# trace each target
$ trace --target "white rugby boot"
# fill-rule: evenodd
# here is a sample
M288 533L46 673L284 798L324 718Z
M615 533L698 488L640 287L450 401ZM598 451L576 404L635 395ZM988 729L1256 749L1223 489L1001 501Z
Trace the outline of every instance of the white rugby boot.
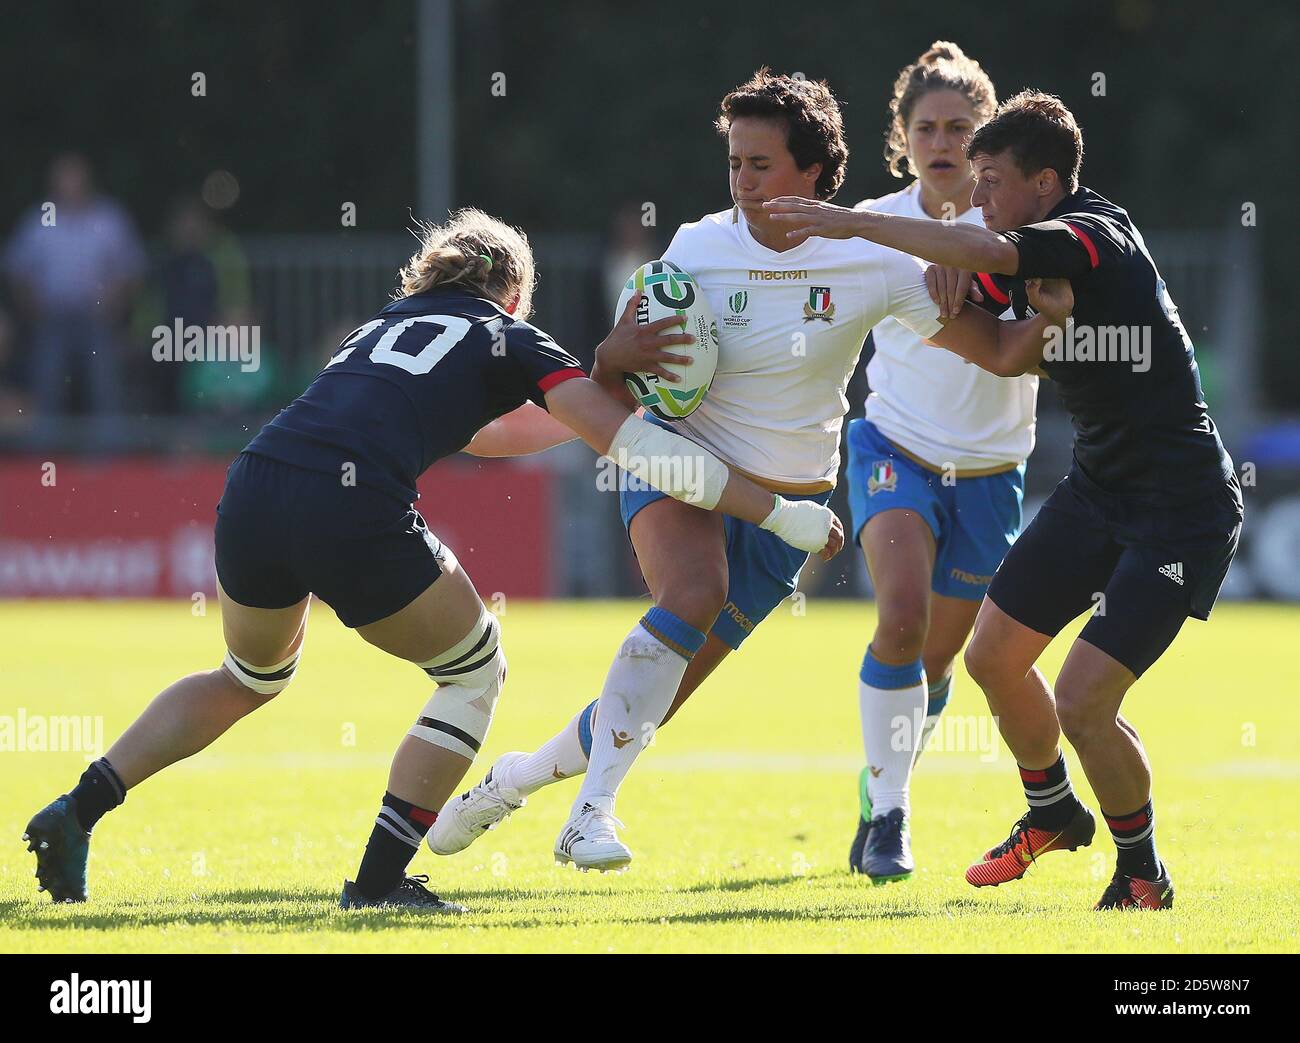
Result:
M605 809L585 803L581 810L571 816L559 835L554 847L554 854L558 865L572 863L578 870L623 871L632 861L632 852L619 840L616 829L624 824Z
M426 837L427 844L434 853L441 855L454 854L466 848L487 831L496 827L527 802L527 798L517 790L503 785L500 781L513 761L526 756L524 752L510 752L502 755L478 784L463 794L450 798L441 810Z

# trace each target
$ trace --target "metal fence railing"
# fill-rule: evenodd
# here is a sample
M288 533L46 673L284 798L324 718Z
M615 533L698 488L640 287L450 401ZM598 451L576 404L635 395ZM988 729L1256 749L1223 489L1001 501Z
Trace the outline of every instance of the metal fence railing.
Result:
M297 358L328 352L335 344L321 341L340 327L358 325L391 298L397 286L399 270L418 245L414 236L402 233L313 236L256 236L241 241L248 259L254 307L266 339ZM534 243L541 279L534 320L564 344L581 341L591 334L587 327L594 303L593 295L600 250L594 238L576 237L543 237Z
M394 293L398 270L417 245L408 233L314 236L256 236L242 240L249 261L254 307L270 341L293 353L329 351L319 338L338 327L361 322ZM1239 318L1260 311L1239 294L1242 271L1253 271L1251 252L1241 236L1206 230L1151 232L1146 239L1195 342L1208 339L1211 350L1219 349L1226 336L1239 328ZM543 236L534 241L541 281L536 300L535 321L563 343L581 346L594 334L592 317L610 314L613 302L599 300L601 249L594 236ZM1234 368L1253 358L1253 345L1233 335L1232 350ZM1242 382L1250 386L1253 372Z

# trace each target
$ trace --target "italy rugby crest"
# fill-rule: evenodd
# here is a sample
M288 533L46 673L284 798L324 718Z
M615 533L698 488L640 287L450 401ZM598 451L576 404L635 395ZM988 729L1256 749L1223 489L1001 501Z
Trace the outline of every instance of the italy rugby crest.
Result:
M809 291L809 300L804 306L804 322L819 320L829 323L833 321L835 307L831 299L831 291L829 287L812 287Z
M875 461L871 469L871 474L867 483L869 496L873 496L879 492L895 492L897 481L897 474L891 460Z

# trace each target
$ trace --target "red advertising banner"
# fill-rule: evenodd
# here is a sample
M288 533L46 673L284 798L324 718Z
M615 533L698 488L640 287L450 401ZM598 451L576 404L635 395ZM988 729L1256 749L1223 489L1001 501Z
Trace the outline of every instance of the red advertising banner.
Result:
M24 457L0 461L0 597L188 597L197 591L215 595L212 530L229 460L106 459L63 457L50 460ZM454 550L485 599L498 591L515 597L545 597L551 593L550 555L551 537L550 476L546 471L509 462L465 459L440 462L421 479L419 508L433 531Z

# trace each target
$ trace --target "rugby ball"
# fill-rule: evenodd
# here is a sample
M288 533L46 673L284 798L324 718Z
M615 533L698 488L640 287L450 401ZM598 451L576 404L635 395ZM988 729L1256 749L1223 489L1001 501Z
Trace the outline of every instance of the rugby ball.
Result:
M705 398L716 372L719 343L718 327L707 300L695 279L670 261L658 260L642 265L627 280L615 312L617 322L634 294L640 297L635 315L638 325L646 325L672 315L680 316L684 331L694 336L695 344L671 346L670 351L693 358L690 365L668 363L662 368L682 378L679 383L666 382L656 374L646 372L624 373L624 382L640 405L660 419L673 420L689 416Z

